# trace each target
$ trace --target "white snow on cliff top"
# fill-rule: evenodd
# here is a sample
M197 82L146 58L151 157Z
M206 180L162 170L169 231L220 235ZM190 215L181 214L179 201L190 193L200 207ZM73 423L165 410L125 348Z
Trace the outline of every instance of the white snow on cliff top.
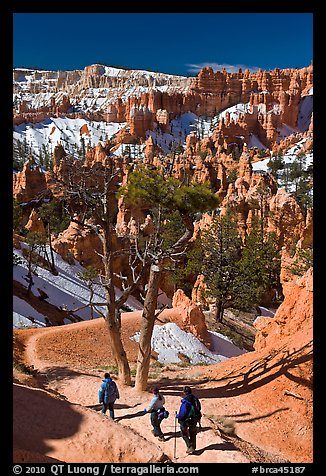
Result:
M180 78L180 80L184 80L190 78L187 76L174 74L157 71L152 71L140 69L121 68L113 66L108 66L100 64L95 63L87 67L98 66L102 69L102 74L106 76L112 77L125 76L136 76L157 77ZM20 71L28 74L28 78L33 78L34 73L42 74L43 73L52 73L55 75L59 75L60 71L58 70L46 70L29 68L19 67L13 68L13 72ZM67 73L74 71L78 71L82 73L85 69L66 70Z
M170 73L157 72L139 69L127 69L119 68L111 66L104 66L103 74L110 77L127 76L136 77L143 76L147 78L168 78L179 79L182 81L189 79L187 76L170 74Z
M60 141L67 152L77 157L76 147L81 148L81 137L80 130L83 125L87 125L89 133L82 136L86 145L96 146L100 142L109 139L128 123L121 123L98 121L92 121L85 119L72 119L65 117L51 117L40 123L34 124L22 124L14 127L14 144L18 140L26 142L36 157L45 148L51 153L55 145ZM211 118L197 115L191 112L183 113L170 121L170 132L163 132L158 128L146 131L146 137L152 136L155 144L160 146L164 153L169 153L172 144L185 146L186 137L194 130L199 138L210 137L219 120L229 113L232 120L236 121L240 114L249 113L249 103L239 103L228 108ZM312 89L309 94L301 99L299 107L297 128L292 128L283 123L278 129L278 137L277 142L297 132L308 130L313 110L313 100ZM80 99L78 108L82 110L96 110L111 101L99 93L99 89L93 88L93 94ZM247 145L251 148L266 149L257 136L252 134ZM33 107L40 107L38 100L43 101L50 101L51 93L46 93L42 100L38 94L31 99ZM124 92L126 96L149 89L141 85L136 87L132 86ZM124 152L126 146L121 146L113 155L118 155ZM164 85L158 87L164 90L170 86ZM139 149L137 155L140 159L143 155Z

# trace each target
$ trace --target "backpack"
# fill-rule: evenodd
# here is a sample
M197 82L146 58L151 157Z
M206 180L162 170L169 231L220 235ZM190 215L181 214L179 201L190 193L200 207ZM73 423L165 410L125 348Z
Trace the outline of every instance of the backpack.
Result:
M106 384L104 392L104 402L112 402L116 397L115 383L112 381Z
M202 418L201 409L201 405L199 399L195 396L192 403L188 402L190 403L190 408L186 417L185 421L186 423L197 422L195 423L200 422L201 416Z
M159 422L160 421L161 421L166 418L168 418L169 414L169 412L163 407L164 408L160 408L157 412Z

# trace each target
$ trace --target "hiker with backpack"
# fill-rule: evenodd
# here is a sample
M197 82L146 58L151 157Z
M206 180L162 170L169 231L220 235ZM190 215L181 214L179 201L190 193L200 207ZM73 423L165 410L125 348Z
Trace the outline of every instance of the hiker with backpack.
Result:
M192 394L192 390L189 386L185 386L183 390L185 396L182 398L180 407L179 412L176 417L180 426L181 434L186 444L187 448L186 453L190 454L194 453L196 449L196 445L197 423L200 423L201 413L201 405L199 400L196 396Z
M153 428L152 433L156 437L161 441L165 441L163 433L160 426L163 418L167 418L168 414L164 407L165 400L164 396L160 393L159 389L156 385L152 391L154 395L148 407L144 409L144 413L150 413L150 418L151 424Z
M120 395L119 394L118 388L115 382L111 378L109 373L105 373L104 378L100 387L99 392L99 401L102 405L102 414L106 414L107 409L109 409L109 413L112 420L114 419L114 404L116 399L119 399Z

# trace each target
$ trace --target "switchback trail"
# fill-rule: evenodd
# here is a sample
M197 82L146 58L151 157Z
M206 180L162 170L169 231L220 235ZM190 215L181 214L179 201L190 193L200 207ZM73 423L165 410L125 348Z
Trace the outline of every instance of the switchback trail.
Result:
M208 408L209 399L202 401L204 415L201 424L201 428L197 435L197 446L195 454L187 456L185 443L181 437L178 423L175 430L175 412L179 409L184 382L179 379L175 381L169 379L167 385L162 384L161 390L166 400L166 408L170 414L168 418L164 420L161 426L165 436L165 442L160 441L151 433L150 415L142 412L152 398L151 392L143 392L137 393L133 387L119 385L120 399L116 401L115 415L117 423L130 428L147 440L158 445L171 461L182 463L248 463L249 459L231 442L227 441L219 435L211 421L205 416L205 412ZM61 327L45 329L30 336L25 343L25 353L26 365L33 366L38 373L38 377L48 391L56 393L66 398L69 402L83 406L95 412L101 411L97 400L98 392L104 372L94 371L83 372L78 368L74 368L73 363L71 367L62 367L41 358L38 352L44 333L50 332L61 333ZM189 367L185 372L185 381L189 384ZM194 382L196 389L200 389L201 385Z

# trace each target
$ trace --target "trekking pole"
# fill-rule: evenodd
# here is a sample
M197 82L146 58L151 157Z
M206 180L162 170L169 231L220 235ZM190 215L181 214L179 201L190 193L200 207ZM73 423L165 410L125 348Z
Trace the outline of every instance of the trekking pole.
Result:
M176 429L177 413L175 410L175 418L174 433L174 459L176 459Z
M200 432L202 429L202 427L200 419L198 422L199 430Z

